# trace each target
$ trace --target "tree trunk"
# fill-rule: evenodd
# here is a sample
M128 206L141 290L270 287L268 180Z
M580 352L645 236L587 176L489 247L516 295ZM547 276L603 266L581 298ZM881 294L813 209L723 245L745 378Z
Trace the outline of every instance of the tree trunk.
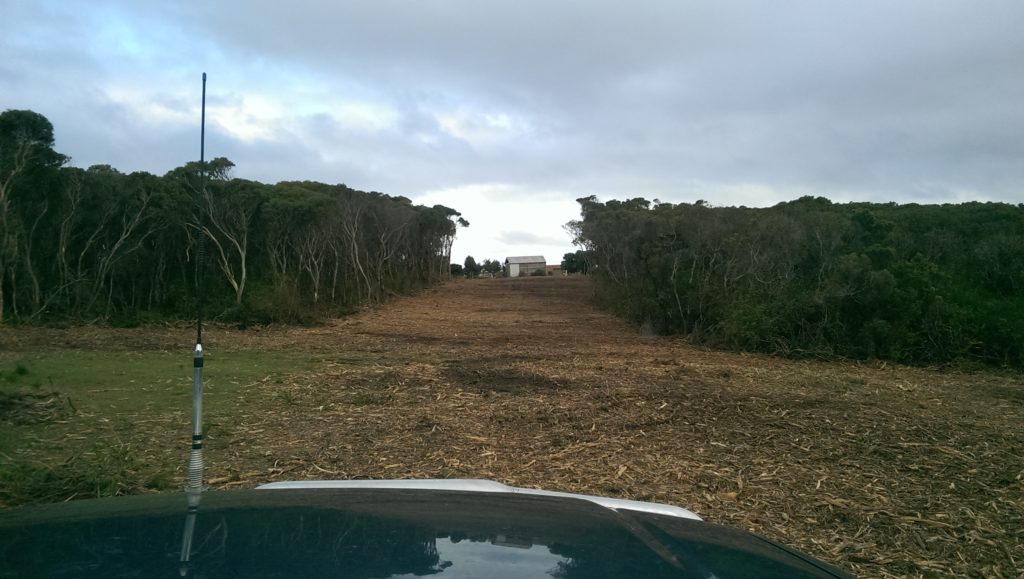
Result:
M19 311L17 299L18 289L16 278L16 268L9 268L11 283L10 285L11 289L11 312L13 319L17 320L19 315Z

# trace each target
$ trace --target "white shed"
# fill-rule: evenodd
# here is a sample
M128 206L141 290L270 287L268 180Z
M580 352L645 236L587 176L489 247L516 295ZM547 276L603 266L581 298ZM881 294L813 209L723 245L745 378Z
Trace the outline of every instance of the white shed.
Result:
M513 257L507 257L504 263L505 275L509 277L529 276L538 270L546 271L546 262L544 256L515 256Z

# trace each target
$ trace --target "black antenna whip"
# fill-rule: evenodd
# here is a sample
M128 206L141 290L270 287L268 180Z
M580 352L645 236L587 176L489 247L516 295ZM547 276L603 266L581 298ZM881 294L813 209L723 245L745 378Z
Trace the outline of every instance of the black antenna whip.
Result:
M188 472L188 492L197 493L202 491L203 460L202 455L202 393L203 351L202 342L204 289L203 284L203 269L205 257L205 243L204 204L206 200L205 121L206 74L203 74L201 134L200 183L198 194L197 213L199 235L197 252L195 282L197 318L197 329L193 365L193 423L192 442Z
M183 577L188 575L194 529L203 486L202 481L204 465L202 450L203 437L202 430L202 375L204 363L202 342L204 289L203 288L203 270L205 255L205 230L203 206L206 201L205 127L206 72L202 76L201 148L200 159L200 186L196 194L197 225L199 236L197 244L195 279L197 321L193 365L193 426L187 476L188 480L185 490L188 498L188 507L182 543L181 560L181 573Z
M205 254L205 230L203 204L206 200L205 129L205 116L206 82L207 76L205 71L202 75L201 137L200 156L200 180L199 197L197 205L197 213L199 232L195 278L197 321L197 335L196 342L201 359L201 352L203 321L203 300L204 294L202 286L202 277ZM202 367L201 362L198 367Z

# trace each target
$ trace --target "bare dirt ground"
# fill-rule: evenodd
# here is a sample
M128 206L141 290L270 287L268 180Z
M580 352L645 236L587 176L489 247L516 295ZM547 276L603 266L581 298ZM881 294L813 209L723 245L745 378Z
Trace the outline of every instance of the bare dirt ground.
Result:
M1024 382L1019 375L995 373L964 374L873 363L807 362L704 350L675 339L648 336L589 305L589 282L581 277L457 281L415 297L399 299L382 308L313 328L209 329L206 349L313 352L325 361L316 372L250 384L237 400L212 399L206 407L217 427L208 433L208 479L214 489L248 487L273 480L367 478L488 478L509 484L661 502L687 507L709 520L753 530L865 577L910 576L1024 577ZM22 329L0 333L0 348L187 349L191 335L183 327L130 330L91 328L70 330Z

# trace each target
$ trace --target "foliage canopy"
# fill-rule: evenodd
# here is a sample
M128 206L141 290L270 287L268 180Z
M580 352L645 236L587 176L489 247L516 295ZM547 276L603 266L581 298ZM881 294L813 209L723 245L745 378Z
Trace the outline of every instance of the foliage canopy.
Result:
M199 279L206 280L201 289L211 313L225 319L244 321L303 321L334 312L343 312L430 284L449 275L450 248L458 227L470 225L457 210L442 206L415 206L406 198L307 181L267 184L231 177L233 162L221 156L205 163L188 162L161 177L141 172L125 174L105 164L82 169L65 166L67 158L53 150L53 127L43 116L31 111L8 110L0 114L0 321L49 322L104 320L127 325L155 317L187 317L193 315Z
M579 200L583 218L568 225L590 260L600 302L633 321L647 323L662 333L685 334L704 342L739 349L788 354L882 359L913 363L943 363L966 359L1024 367L1024 205L973 202L955 205L835 204L823 198L806 197L769 208L711 207L703 202L688 204L653 203L641 198L603 203L589 196Z

